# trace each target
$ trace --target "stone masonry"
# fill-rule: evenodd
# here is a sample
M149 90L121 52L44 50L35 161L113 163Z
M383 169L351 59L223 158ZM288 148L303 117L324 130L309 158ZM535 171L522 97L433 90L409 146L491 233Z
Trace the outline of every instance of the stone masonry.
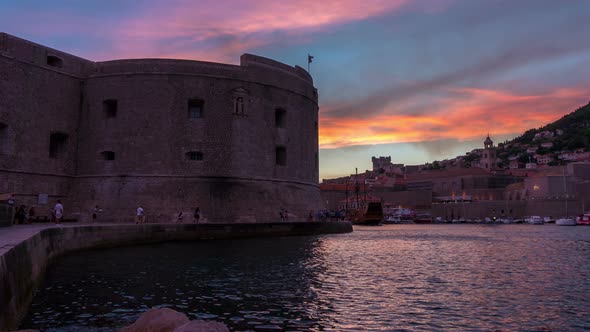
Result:
M103 210L99 217L103 221L131 221L139 204L145 209L148 222L175 220L175 216L182 211L188 220L192 220L192 212L197 205L209 222L256 222L277 220L280 209L287 209L292 216L302 219L321 205L318 183L318 96L311 77L305 70L250 54L241 55L240 66L196 61L161 59L145 59L93 62L0 32L0 193L14 193L18 203L36 207L38 215L47 215L57 199L64 201L66 218L88 220L93 207L98 204Z

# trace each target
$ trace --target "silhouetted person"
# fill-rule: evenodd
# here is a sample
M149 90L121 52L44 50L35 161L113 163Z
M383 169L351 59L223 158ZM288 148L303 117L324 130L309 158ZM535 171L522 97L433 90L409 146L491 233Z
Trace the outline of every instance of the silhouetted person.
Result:
M24 205L22 205L18 207L18 208L15 215L16 224L24 224L25 222L26 214Z
M193 215L194 219L194 222L197 223L199 222L200 218L200 211L199 207L196 207Z
M92 211L92 221L94 224L97 220L97 217L99 212L102 211L97 204L94 209Z
M28 212L28 223L30 224L32 223L35 216L35 211L34 207L31 206Z

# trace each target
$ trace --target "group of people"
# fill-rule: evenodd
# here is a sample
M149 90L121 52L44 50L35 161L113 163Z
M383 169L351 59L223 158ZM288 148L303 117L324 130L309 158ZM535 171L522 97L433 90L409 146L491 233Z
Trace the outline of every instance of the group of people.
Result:
M30 206L27 211L27 206L21 205L14 209L14 213L13 224L31 224L36 216L36 211L34 206ZM63 205L61 200L57 200L55 206L50 210L51 216L51 221L58 225L63 221L64 209ZM16 200L12 194L7 200L7 204L10 206L15 207L16 203Z
M193 221L194 223L198 223L200 219L200 211L199 207L196 207L193 213ZM181 210L181 212L179 212L177 216L177 220L175 220L179 223L182 223L184 218L184 214Z
M28 224L32 223L32 221L35 215L35 212L34 207L30 207L28 211L28 213L25 205L20 205L15 211L14 215L13 224Z
M32 206L28 208L24 205L16 206L16 200L12 194L7 200L7 205L14 207L13 224L31 224L36 216L35 207ZM57 200L53 208L48 209L51 215L51 221L57 225L62 225L64 214L64 207L61 200ZM135 224L141 224L145 223L146 215L142 206L141 205L136 208ZM97 204L91 211L92 223L96 223L103 210ZM193 214L193 222L198 223L201 218L201 212L199 207L195 207ZM184 212L179 212L177 216L177 222L182 222L184 216ZM280 218L288 219L286 210L284 210L285 216ZM284 213L282 209L280 213Z
M135 223L137 224L141 224L145 223L145 212L141 205L137 208ZM199 207L196 207L193 213L193 221L194 223L198 223L200 219L200 215L201 215ZM178 223L182 223L184 218L184 212L180 211L177 215L176 220Z

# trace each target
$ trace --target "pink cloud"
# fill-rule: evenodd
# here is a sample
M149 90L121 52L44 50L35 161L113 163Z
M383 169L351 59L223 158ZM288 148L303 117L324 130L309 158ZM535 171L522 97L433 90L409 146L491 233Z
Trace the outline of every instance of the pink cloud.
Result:
M294 35L298 35L340 24L364 19L401 9L408 4L410 0L376 0L370 1L348 0L335 0L317 1L313 0L291 1L262 0L256 1L221 1L205 3L192 1L177 1L145 10L140 16L124 21L109 31L114 42L113 57L179 57L193 59L236 62L239 55L255 47L266 45ZM434 0L434 5L442 0Z
M556 89L544 94L534 95L515 95L507 91L464 88L451 90L451 95L440 99L432 105L433 111L423 115L396 114L395 106L389 106L386 112L362 119L352 117L340 118L329 117L330 112L320 112L320 148L336 148L345 146L425 141L433 141L445 139L467 140L477 138L488 133L495 135L520 134L529 129L538 127L554 121L588 102L588 88L566 88ZM328 110L333 106L323 108Z

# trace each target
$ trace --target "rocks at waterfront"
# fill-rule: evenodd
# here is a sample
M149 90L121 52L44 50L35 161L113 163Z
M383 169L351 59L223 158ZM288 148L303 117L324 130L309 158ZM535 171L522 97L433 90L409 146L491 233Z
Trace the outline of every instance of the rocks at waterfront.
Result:
M196 320L197 321L192 321L185 324L176 328L173 332L229 332L227 326L222 323L210 321L206 321Z
M131 325L122 329L120 332L165 332L174 331L174 329L190 321L185 315L168 308L160 308L156 309L152 309L147 311L140 316L138 320Z
M124 328L119 332L229 332L229 329L222 323L197 320L198 321L190 321L187 316L183 314L168 308L158 308L149 310L142 314L136 322Z

